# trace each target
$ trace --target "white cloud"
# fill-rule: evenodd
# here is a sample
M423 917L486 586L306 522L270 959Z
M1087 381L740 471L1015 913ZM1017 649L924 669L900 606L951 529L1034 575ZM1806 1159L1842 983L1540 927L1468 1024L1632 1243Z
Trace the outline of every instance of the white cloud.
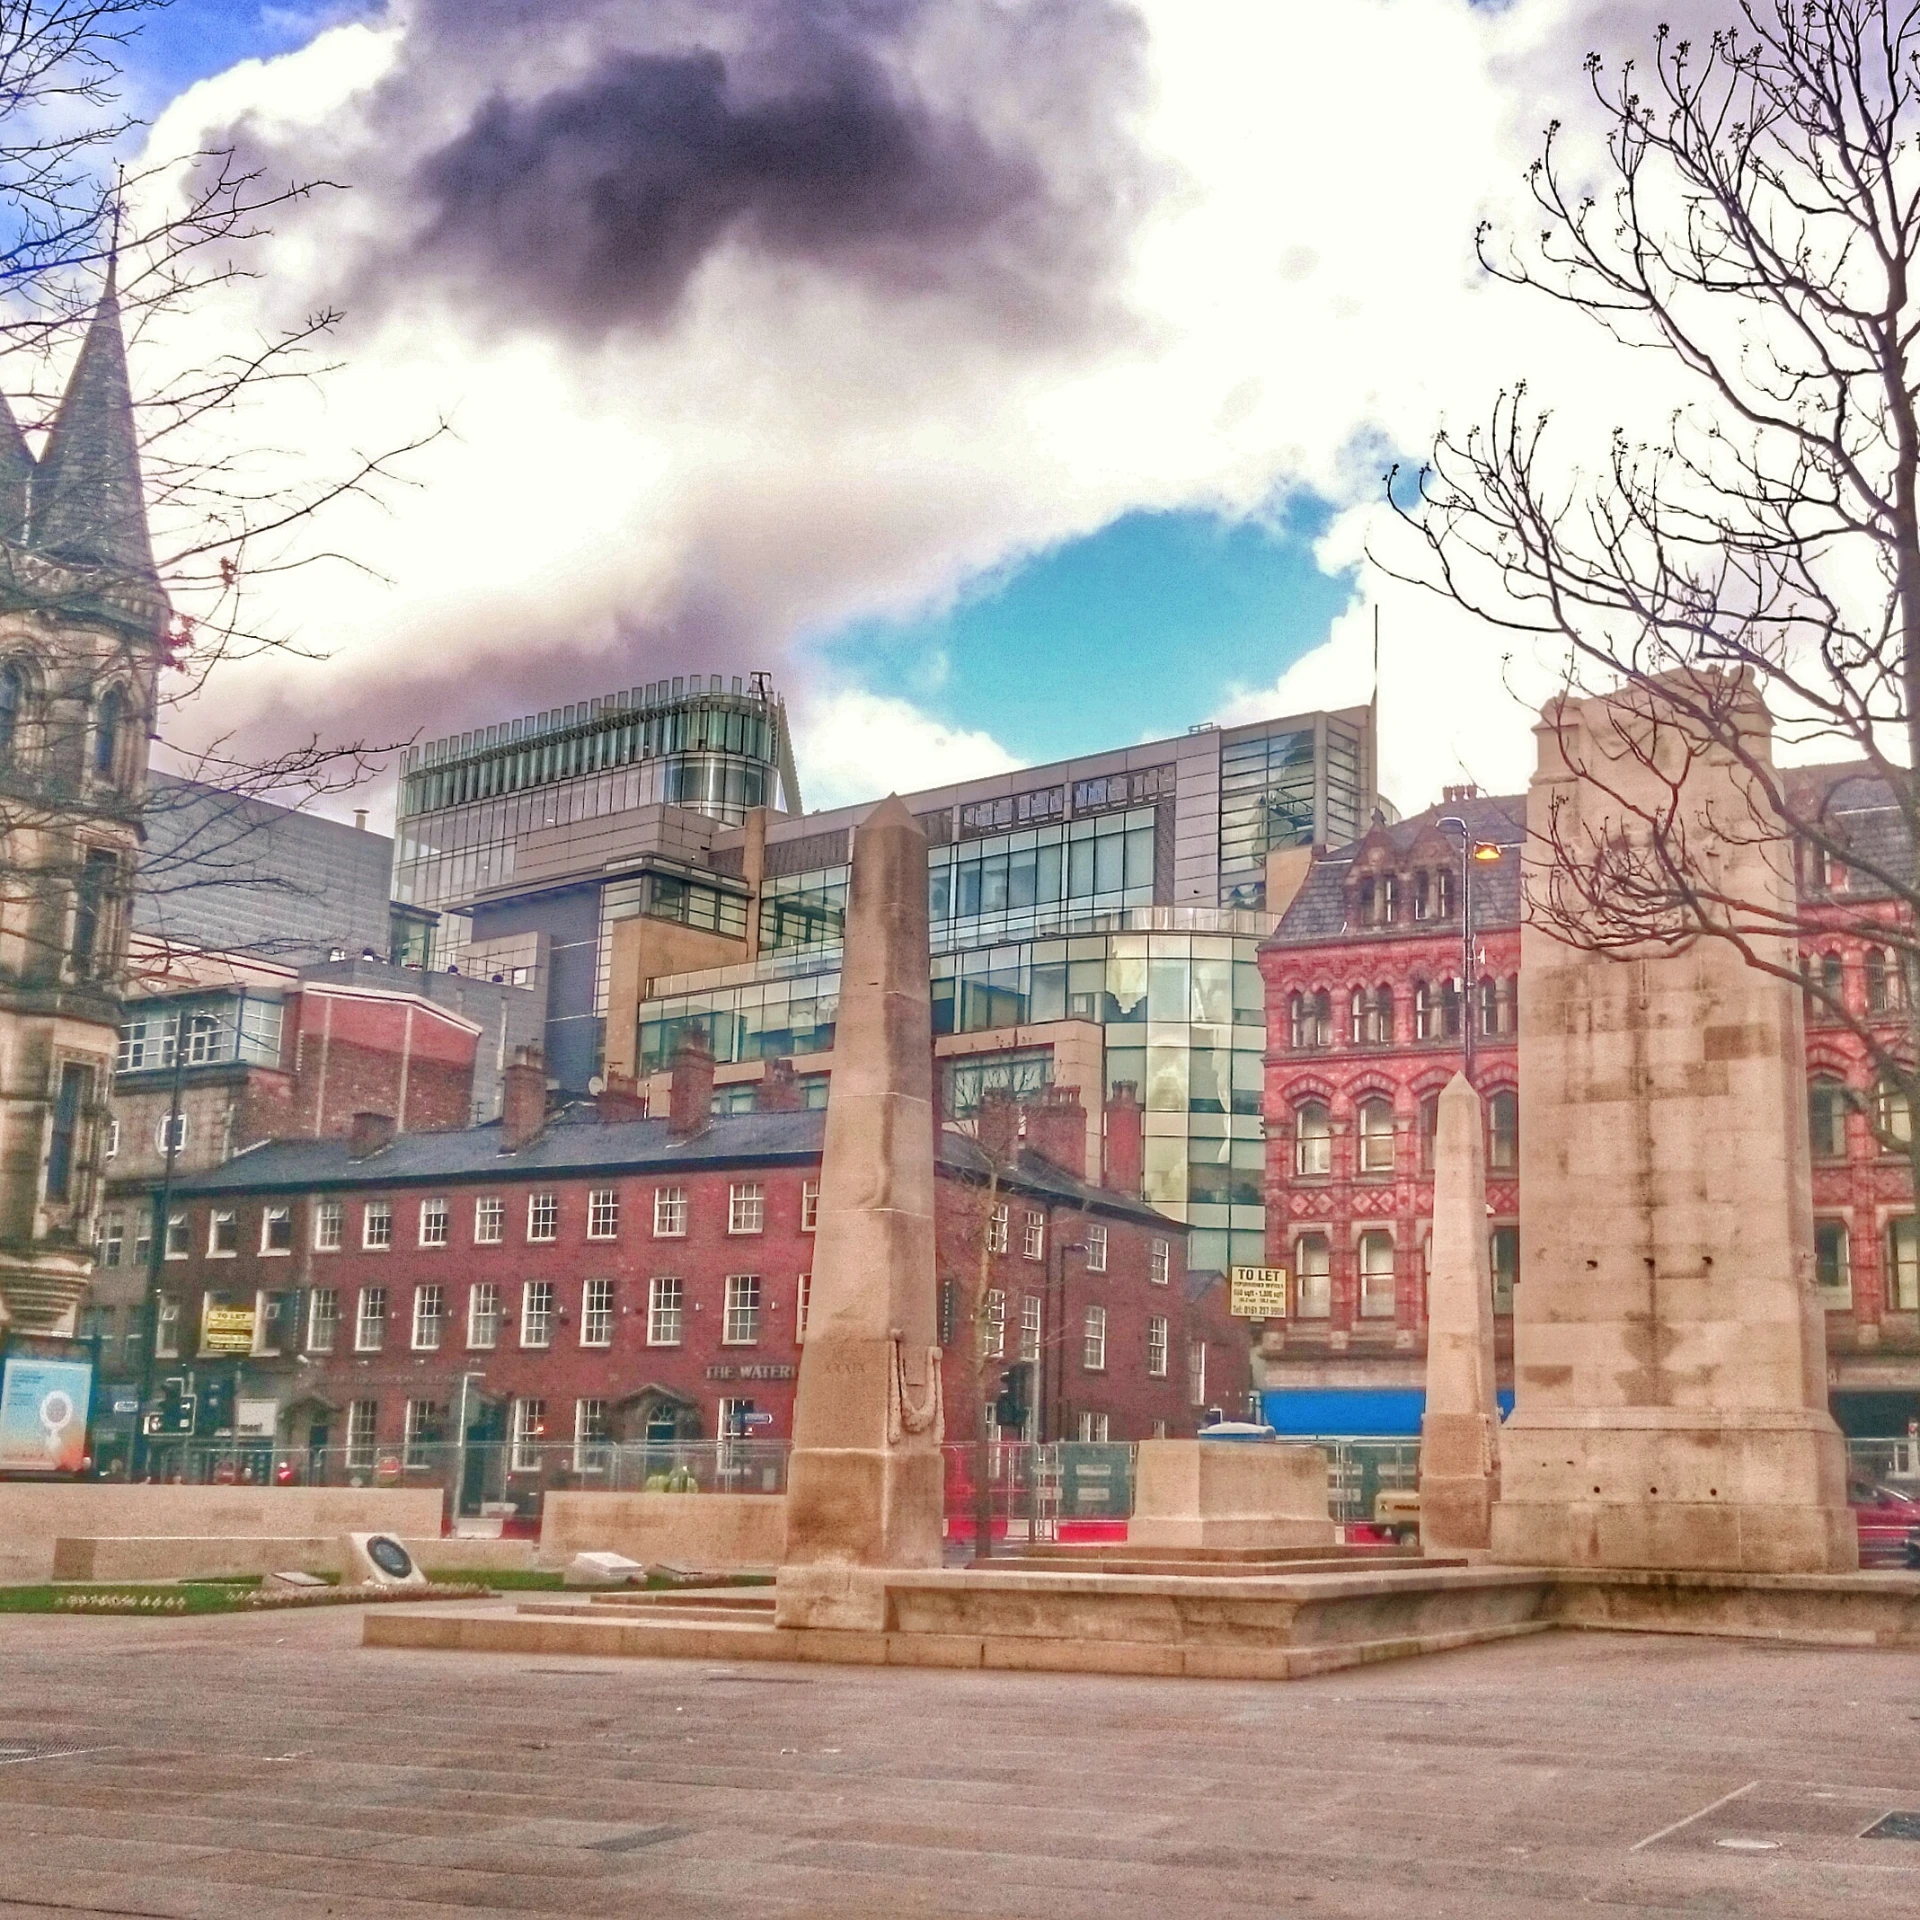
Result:
M284 731L315 711L374 738L454 729L679 670L774 668L793 704L810 804L1014 764L988 735L947 730L900 701L826 684L799 640L857 617L904 614L954 594L972 575L1141 507L1254 511L1305 485L1345 505L1326 552L1341 561L1393 537L1374 502L1390 448L1417 456L1438 424L1481 416L1497 388L1525 374L1564 407L1575 444L1604 431L1623 396L1658 402L1638 361L1633 382L1609 377L1603 343L1542 303L1484 284L1471 261L1481 214L1512 209L1547 113L1577 110L1590 8L1575 0L1521 0L1497 10L1453 0L1144 0L1138 51L1103 30L1106 0L887 5L863 13L902 23L886 54L929 100L999 134L1017 128L1051 181L1045 218L1068 212L1087 234L1078 312L1013 321L982 292L1034 277L1032 233L998 234L990 261L902 292L899 265L724 242L705 255L668 322L583 337L509 322L472 294L410 279L405 196L423 153L454 136L494 86L522 99L591 69L587 51L676 34L751 46L770 20L853 15L822 0L631 6L568 0L579 30L526 53L527 6L471 0L469 34L444 0L394 0L384 27L339 29L288 58L241 67L187 94L157 127L155 151L180 150L228 126L355 188L320 205L274 242L271 278L238 291L223 324L238 338L265 313L300 313L358 277L364 313L325 397L290 392L274 403L270 437L318 461L381 444L444 411L458 434L419 464L420 490L342 517L332 537L382 578L340 572L266 590L280 624L332 659L236 669L220 717ZM1462 772L1498 787L1525 778L1527 713L1503 688L1503 644L1434 601L1374 577L1323 648L1230 712L1367 697L1373 602L1381 604L1386 787L1411 808ZM381 91L410 73L407 116Z
M799 769L805 803L811 810L853 804L894 792L910 792L1014 769L1020 763L985 732L949 728L904 701L844 687L810 696L793 717L800 748Z

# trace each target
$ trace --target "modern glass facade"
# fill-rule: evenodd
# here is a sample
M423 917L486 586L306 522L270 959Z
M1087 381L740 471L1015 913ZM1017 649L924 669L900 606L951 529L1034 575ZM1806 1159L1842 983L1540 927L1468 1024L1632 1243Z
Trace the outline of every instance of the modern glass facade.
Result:
M746 690L737 676L727 690L718 675L660 682L431 743L408 754L402 764L393 870L393 898L408 905L448 910L514 881L517 843L525 835L659 802L685 807L735 826L757 805L796 808L799 804L784 706L759 675Z
M245 993L223 992L142 1004L120 1027L115 1066L117 1075L172 1068L184 1049L183 1063L192 1066L237 1060L277 1067L281 1061L283 1010L281 1001Z
M1368 732L1338 715L1324 714L1259 731L1238 730L1222 739L1220 758L1219 858L1222 902L1236 906L1261 907L1265 900L1265 858L1279 847L1346 844L1364 833L1373 791Z
M1105 916L1126 926L936 952L930 969L935 1033L972 1032L1075 1018L1103 1027L1106 1083L1132 1082L1145 1105L1147 1199L1193 1226L1191 1264L1198 1269L1264 1260L1263 1139L1260 1105L1265 1026L1256 948L1265 923L1252 916L1200 910L1137 910ZM715 972L701 988L645 1002L638 1031L642 1073L666 1068L685 1033L699 1027L722 1064L826 1052L833 1047L840 981L837 967L797 953ZM980 1068L956 1061L951 1069L965 1078Z

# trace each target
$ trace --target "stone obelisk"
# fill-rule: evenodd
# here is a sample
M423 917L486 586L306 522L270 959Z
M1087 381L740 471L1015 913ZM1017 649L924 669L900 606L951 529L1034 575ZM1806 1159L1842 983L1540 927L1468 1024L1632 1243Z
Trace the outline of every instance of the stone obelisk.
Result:
M890 796L855 831L807 1330L798 1379L787 1500L787 1545L775 1592L779 1624L834 1628L873 1628L885 1625L885 1590L877 1570L936 1567L942 1559L942 1425L936 1327L934 1123L925 836L900 800Z
M1456 1074L1439 1097L1436 1139L1434 1206L1428 1291L1428 1347L1419 1475L1422 1546L1432 1552L1483 1552L1489 1547L1492 1507L1498 1491L1498 1432L1482 1101L1464 1074Z
M1540 759L1529 790L1520 990L1521 1280L1515 1305L1516 1410L1501 1429L1501 1489L1493 1520L1493 1554L1505 1564L1776 1573L1850 1570L1858 1563L1841 1437L1826 1404L1824 1319L1813 1285L1812 1209L1802 1016L1790 937L1795 916L1790 841L1753 769L1770 766L1771 720L1749 682L1702 675L1667 698L1637 689L1550 705L1536 730ZM1595 952L1561 934L1583 897L1562 862L1644 843L1647 820L1663 821L1720 898L1738 902L1746 940L1787 977L1750 967L1728 939L1684 929L1624 952ZM1719 741L1686 739L1685 704L1741 731L1741 755Z

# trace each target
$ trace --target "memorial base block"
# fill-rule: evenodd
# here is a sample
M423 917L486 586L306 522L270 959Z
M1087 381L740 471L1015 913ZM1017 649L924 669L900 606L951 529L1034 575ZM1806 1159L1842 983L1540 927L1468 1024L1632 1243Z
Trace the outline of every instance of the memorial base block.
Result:
M1134 1513L1128 1529L1128 1545L1141 1548L1228 1549L1246 1550L1332 1545L1337 1535L1329 1512L1327 1459L1323 1449L1270 1442L1148 1440L1137 1445Z

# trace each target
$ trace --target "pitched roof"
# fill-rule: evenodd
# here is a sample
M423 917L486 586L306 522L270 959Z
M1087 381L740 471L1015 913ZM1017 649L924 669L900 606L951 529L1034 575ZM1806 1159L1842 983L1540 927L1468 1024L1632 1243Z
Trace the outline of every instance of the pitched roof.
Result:
M18 543L26 538L31 484L36 470L35 461L14 415L4 396L0 396L0 539Z
M156 578L117 291L111 270L105 290L91 321L55 418L34 480L30 540L35 550L73 564L101 568L145 581Z
M516 1153L502 1151L500 1122L465 1129L399 1134L381 1151L357 1161L349 1158L345 1139L284 1139L251 1146L220 1167L177 1184L182 1197L365 1188L550 1174L556 1177L818 1163L823 1149L826 1114L820 1109L716 1115L698 1135L674 1140L664 1118L602 1124L589 1110L563 1113ZM1023 1149L1000 1183L1008 1191L1179 1231L1181 1226L1142 1201L1090 1184ZM964 1180L985 1180L990 1169L986 1157L970 1138L950 1131L941 1134L938 1157L943 1170Z
M1288 906L1268 944L1284 946L1315 944L1334 938L1375 938L1444 932L1445 922L1398 922L1385 926L1349 924L1346 883L1353 864L1371 847L1384 846L1397 856L1411 856L1421 841L1434 835L1442 818L1461 818L1476 841L1499 846L1503 850L1499 861L1473 865L1473 903L1475 924L1484 929L1520 924L1520 849L1525 840L1525 796L1484 796L1442 803L1395 823L1377 822L1362 839L1316 856L1298 893Z

